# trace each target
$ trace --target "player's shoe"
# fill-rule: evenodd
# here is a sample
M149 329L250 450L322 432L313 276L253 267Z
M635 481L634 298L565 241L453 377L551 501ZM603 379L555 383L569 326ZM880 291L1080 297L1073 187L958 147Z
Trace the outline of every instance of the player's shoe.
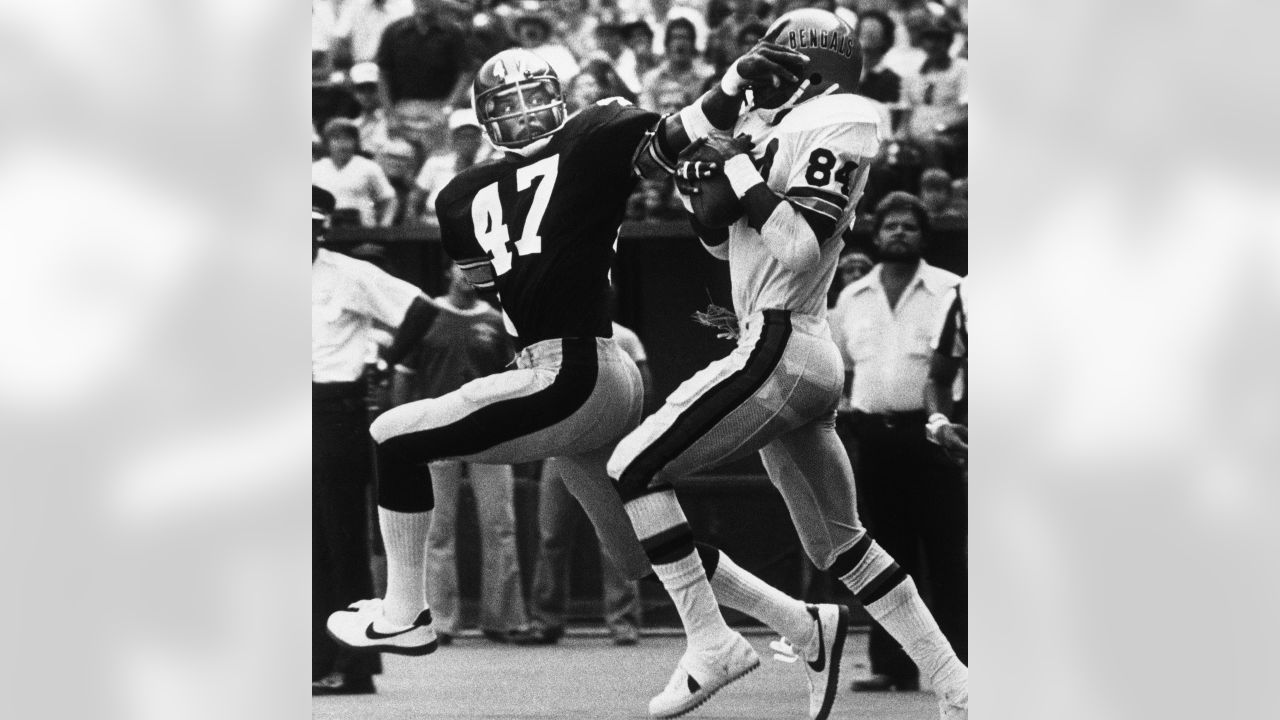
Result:
M803 647L795 647L785 637L771 643L770 647L775 651L774 658L782 662L793 663L803 660L809 689L809 717L813 720L826 720L831 712L838 690L839 672L849 620L847 607L824 603L823 605L806 605L806 609L814 621L813 632L810 641Z
M968 716L967 708L968 704L967 686L962 688L939 694L940 720L967 720Z
M731 641L714 651L700 651L688 650L681 659L666 688L649 702L649 715L658 718L674 718L689 712L699 706L720 689L757 668L760 663L759 657L750 644L738 632L733 632Z
M831 604L807 605L806 609L816 622L814 635L802 656L809 687L809 717L813 720L827 720L838 692L839 672L849 621L849 613L847 607Z
M411 625L397 626L390 623L384 618L382 598L357 601L345 609L330 614L326 624L327 633L340 644L353 650L367 652L383 652L415 656L430 654L438 648L436 633L431 625L432 620L429 608L423 610Z

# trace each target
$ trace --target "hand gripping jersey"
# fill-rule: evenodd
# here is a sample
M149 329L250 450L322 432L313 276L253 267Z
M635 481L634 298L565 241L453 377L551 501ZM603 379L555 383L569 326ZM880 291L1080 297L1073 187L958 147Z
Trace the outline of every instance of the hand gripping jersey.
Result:
M819 238L819 261L805 268L789 269L768 251L766 243L792 240L788 238L765 238L748 224L745 215L729 228L729 242L707 249L719 258L729 260L734 306L740 318L759 310L778 309L825 317L826 294L835 272L841 248L840 235L853 222L855 209L865 186L870 164L887 134L880 126L880 117L871 101L856 95L838 94L818 97L784 112L752 111L741 116L730 134L748 133L755 143L752 158L769 188L794 203L835 221L835 230L830 237Z
M522 346L550 338L612 336L607 300L608 274L627 201L637 181L632 162L647 134L658 122L660 115L615 101L604 101L573 115L544 148L526 157L509 153L463 171L442 190L437 205L445 251L460 265L473 285L481 289L496 288L507 316Z

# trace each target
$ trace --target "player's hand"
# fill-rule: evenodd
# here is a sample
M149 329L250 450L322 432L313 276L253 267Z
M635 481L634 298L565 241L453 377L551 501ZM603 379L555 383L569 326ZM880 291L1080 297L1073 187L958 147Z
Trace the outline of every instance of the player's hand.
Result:
M749 153L755 146L749 135L744 133L736 136L731 136L727 133L717 131L712 133L705 138L706 147L719 154L720 158L725 161L737 154Z
M966 426L952 423L939 428L936 435L938 444L942 447L950 459L963 469L967 467L967 456L968 444L967 440L968 432Z
M748 87L777 87L783 84L798 81L809 61L805 55L782 45L761 41L735 61L728 72L737 74Z
M705 149L707 138L703 137L694 141L680 153L675 170L675 182L676 188L684 197L700 193L698 182L715 176L722 172L721 161L714 159L707 159L710 153Z

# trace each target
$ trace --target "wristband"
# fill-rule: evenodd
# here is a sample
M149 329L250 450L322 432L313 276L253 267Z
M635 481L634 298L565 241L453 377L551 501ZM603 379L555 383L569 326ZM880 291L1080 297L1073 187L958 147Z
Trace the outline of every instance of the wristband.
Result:
M746 85L746 80L739 73L737 69L737 62L735 61L726 71L720 82L720 89L727 95L733 97L739 96Z
M937 434L942 427L951 424L947 416L941 413L934 413L928 417L926 425L926 433L930 441L937 443Z
M730 158L723 164L723 172L737 196L741 199L750 188L764 181L747 154L741 153Z

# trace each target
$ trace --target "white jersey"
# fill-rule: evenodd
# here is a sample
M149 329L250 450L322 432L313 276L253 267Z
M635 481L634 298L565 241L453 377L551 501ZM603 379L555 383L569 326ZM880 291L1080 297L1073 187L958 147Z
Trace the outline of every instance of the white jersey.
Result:
M743 114L730 134L748 133L755 144L751 154L769 188L792 202L835 220L835 229L830 237L820 238L820 261L802 270L790 270L770 254L760 233L748 225L745 216L730 227L728 244L707 248L712 254L730 262L733 304L740 319L763 309L781 309L825 318L827 291L833 279L842 245L838 238L854 219L856 206L866 184L870 164L887 134L874 104L861 96L841 94L816 97L788 111L757 110Z

